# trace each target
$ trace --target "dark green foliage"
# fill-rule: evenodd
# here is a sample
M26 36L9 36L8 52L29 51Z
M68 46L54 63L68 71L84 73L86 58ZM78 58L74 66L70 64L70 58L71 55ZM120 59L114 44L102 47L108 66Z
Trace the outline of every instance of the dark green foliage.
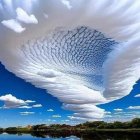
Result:
M117 121L110 123L109 121L109 123L102 121L86 122L82 124L79 124L75 126L72 126L64 124L53 124L48 126L45 124L36 125L32 126L22 127L9 127L5 129L0 128L0 132L5 132L10 133L12 132L21 133L40 132L45 133L43 132L52 133L60 133L58 134L65 133L67 134L72 133L82 133L84 132L89 133L93 133L93 131L117 131L123 131L127 130L128 131L132 131L134 130L139 131L140 129L140 118L136 118L131 121L127 122L121 122Z

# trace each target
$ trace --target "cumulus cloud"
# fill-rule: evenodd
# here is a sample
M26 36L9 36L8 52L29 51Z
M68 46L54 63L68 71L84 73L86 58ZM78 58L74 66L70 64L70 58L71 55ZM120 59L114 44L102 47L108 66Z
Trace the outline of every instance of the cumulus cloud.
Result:
M53 118L61 118L61 115L52 115Z
M61 0L62 3L69 9L73 8L72 7L69 0Z
M51 109L46 110L49 112L53 112L55 110Z
M25 32L25 36L7 36L6 40L18 40L9 43L0 39L2 43L0 49L0 60L8 70L39 88L46 89L48 93L57 98L64 103L62 108L74 111L73 117L77 119L81 118L86 120L87 119L91 120L104 118L105 110L95 106L106 103L124 97L130 93L135 83L140 77L139 67L140 65L140 53L139 36L140 32L139 27L139 21L140 17L139 13L140 3L139 1L122 1L118 2L114 1L110 4L110 0L105 0L97 2L96 0L90 0L85 2L82 0L77 1L72 1L72 7L74 10L70 12L63 6L64 2L69 8L69 2L63 1L63 5L56 1L55 0L56 6L54 6L54 2L49 3L49 1L39 1L38 6L37 7L33 5L35 13L42 15L48 8L49 18L47 23L43 16L37 17L40 22L34 29L30 28L28 33ZM26 14L20 9L19 15L23 18L20 14L31 16L26 13ZM20 21L24 20L21 17ZM19 6L25 6L17 4ZM63 15L63 21L61 18Z
M36 113L34 112L29 112L25 111L27 112L20 112L20 115L31 115Z
M20 33L26 30L25 29L25 28L22 27L18 21L14 19L9 19L11 20L3 20L1 23L8 28L14 31L15 32Z
M16 9L17 17L18 20L27 24L38 24L38 21L34 15L29 15L25 12L27 11L25 11L21 8L20 7Z
M0 96L0 101L3 101L4 103L3 109L4 108L14 108L19 107L23 105L26 105L26 102L23 100L19 99L14 96L10 94L5 94L7 95Z
M42 107L42 105L40 104L36 104L31 107L38 108Z
M140 94L138 94L133 97L140 97Z
M0 101L3 101L4 102L4 106L0 108L9 108L7 109L13 108L28 109L30 109L34 107L35 108L42 107L42 105L41 104L37 104L30 106L32 105L28 105L31 103L35 103L36 101L29 100L25 100L19 99L14 96L11 94L5 94L7 95L0 96Z
M140 110L140 106L130 106L126 109L138 110Z
M117 108L113 110L119 112L123 111L123 109Z

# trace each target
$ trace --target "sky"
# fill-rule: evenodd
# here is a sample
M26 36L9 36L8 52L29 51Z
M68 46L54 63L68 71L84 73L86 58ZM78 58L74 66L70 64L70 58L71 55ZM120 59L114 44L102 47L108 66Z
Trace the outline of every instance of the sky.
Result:
M43 123L67 123L72 125L83 122L100 120L109 121L126 121L140 116L140 106L139 102L140 96L140 71L139 73L140 65L140 29L139 31L140 16L139 12L140 6L140 2L136 0L133 1L129 0L125 1L105 0L100 1L92 0L87 1L85 0L24 0L0 0L0 101L1 123L1 127Z
M30 109L22 108L2 108L0 110L0 127L18 126L22 126L38 124L44 124L61 123L65 123L73 125L81 122L78 122L80 121L70 119L69 115L70 116L74 116L72 111L67 111L61 108L61 102L60 102L55 98L50 95L44 90L35 87L29 83L26 82L20 78L16 77L15 75L10 72L6 70L2 64L0 64L0 96L4 96L10 94L18 99L35 101L35 103L30 103L30 105L37 104L41 104L42 106L43 107L35 108L28 108ZM108 121L121 120L126 121L131 119L135 116L132 115L136 115L135 117L139 117L140 117L140 97L136 97L134 96L140 93L140 81L134 85L134 88L131 93L127 96L123 98L104 105L100 105L100 107L106 110L108 116L103 120ZM19 112L34 112L34 114L29 114L23 115ZM139 109L126 109L131 106L135 107L139 105ZM4 101L0 101L1 108L3 105L4 105ZM116 111L114 110L117 109ZM118 110L121 109L123 110ZM116 113L118 114L113 114Z

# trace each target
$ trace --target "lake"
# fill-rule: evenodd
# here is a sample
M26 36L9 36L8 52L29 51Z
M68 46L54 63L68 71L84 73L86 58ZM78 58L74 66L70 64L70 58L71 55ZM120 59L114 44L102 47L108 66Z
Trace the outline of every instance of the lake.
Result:
M138 134L133 133L129 134L117 134L119 133L113 134L95 134L88 136L89 135L77 136L68 136L66 137L62 136L64 137L60 136L58 137L54 136L42 135L33 136L35 135L25 134L7 134L5 133L0 135L0 140L138 140L140 138L140 134L136 133Z

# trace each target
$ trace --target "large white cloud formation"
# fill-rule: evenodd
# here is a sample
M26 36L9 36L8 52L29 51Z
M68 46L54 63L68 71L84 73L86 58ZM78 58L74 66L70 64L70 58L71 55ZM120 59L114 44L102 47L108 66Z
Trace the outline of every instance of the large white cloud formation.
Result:
M2 0L0 11L1 11L0 21L9 20L9 17L15 19L17 15L16 10L19 7L31 16L33 13L38 20L38 25L31 25L25 24L25 31L18 35L14 32L9 32L4 26L0 25L1 32L0 37L1 46L0 47L0 60L8 70L36 86L47 90L47 92L56 97L64 103L62 108L75 111L74 117L93 120L102 118L106 112L95 105L106 103L123 97L130 93L134 84L140 77L139 66L140 68L140 40L139 38L140 32L139 28L140 24L140 16L139 12L140 4L139 0L117 0L102 0L98 1L94 0L69 0L69 1L49 0L40 1L36 0L30 0L32 4L27 6L26 2L22 2L19 0L8 1ZM48 16L47 20L43 17L45 12ZM20 15L20 21L24 21L25 19L22 20ZM67 8L66 9L66 5L71 7Z

